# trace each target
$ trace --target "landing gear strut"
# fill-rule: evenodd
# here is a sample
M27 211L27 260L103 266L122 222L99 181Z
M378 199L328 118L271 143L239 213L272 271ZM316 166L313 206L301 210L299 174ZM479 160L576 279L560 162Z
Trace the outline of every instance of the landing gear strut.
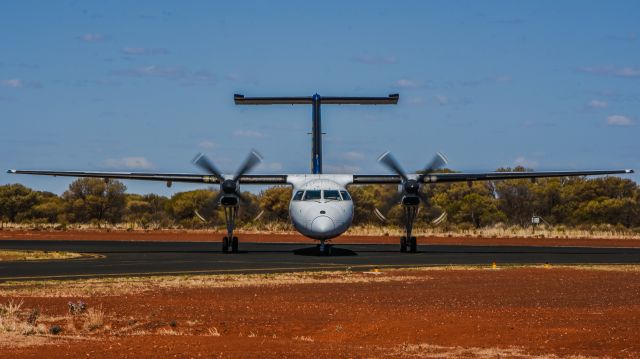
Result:
M414 253L417 251L417 241L415 236L412 236L413 225L418 211L419 205L403 205L404 216L404 220L406 236L402 236L400 239L400 252L406 252L408 251Z
M322 255L331 255L331 245L325 244L325 240L320 240L320 244L318 246L318 250L321 256Z
M227 236L223 237L222 250L225 253L229 251L230 246L233 253L238 253L238 237L233 236L235 225L235 221L237 216L238 210L238 205L234 206L223 206L225 216L225 220L227 229Z

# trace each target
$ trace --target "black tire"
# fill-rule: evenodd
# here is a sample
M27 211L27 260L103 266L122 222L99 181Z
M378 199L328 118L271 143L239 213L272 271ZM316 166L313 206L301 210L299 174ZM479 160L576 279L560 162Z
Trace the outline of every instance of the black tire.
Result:
M228 237L225 236L223 239L222 246L222 250L224 253L228 252L229 245L229 241Z
M239 243L238 239L239 238L234 236L232 240L232 244L231 245L233 254L238 252L238 243Z
M407 250L407 241L405 236L402 236L400 239L400 251L402 252L406 252Z
M326 245L325 247L325 251L324 255L326 256L330 256L332 252L331 246L330 245Z
M412 236L409 241L410 251L410 252L415 253L417 252L417 240L415 236Z

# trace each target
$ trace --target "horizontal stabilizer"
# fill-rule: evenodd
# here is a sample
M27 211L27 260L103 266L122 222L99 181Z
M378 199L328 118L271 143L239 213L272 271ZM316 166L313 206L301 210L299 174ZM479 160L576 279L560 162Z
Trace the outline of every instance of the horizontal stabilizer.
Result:
M296 105L313 103L313 96L295 97L246 97L240 94L234 94L234 101L236 105L264 105L285 104ZM387 97L346 97L324 96L320 97L320 102L323 104L348 104L371 105L376 105L397 104L399 98L399 94L392 94Z

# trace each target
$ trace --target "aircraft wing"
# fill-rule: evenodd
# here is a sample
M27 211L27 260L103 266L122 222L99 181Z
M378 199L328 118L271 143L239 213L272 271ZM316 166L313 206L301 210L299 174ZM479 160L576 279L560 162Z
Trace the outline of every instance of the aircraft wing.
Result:
M209 175L181 173L161 173L139 172L103 172L81 171L59 171L37 170L12 170L6 172L12 174L21 174L70 177L88 177L108 179L138 180L142 180L166 182L169 185L174 182L191 183L205 183L209 184L220 183L216 177ZM271 185L282 184L287 184L287 175L242 175L239 180L241 184Z
M619 170L598 170L576 171L548 171L516 172L490 172L468 173L435 173L423 175L417 175L424 183L466 182L479 181L503 180L516 179L529 179L555 177L589 176L598 175L625 174L635 173L630 169L623 169ZM353 184L401 184L401 177L397 175L353 175Z

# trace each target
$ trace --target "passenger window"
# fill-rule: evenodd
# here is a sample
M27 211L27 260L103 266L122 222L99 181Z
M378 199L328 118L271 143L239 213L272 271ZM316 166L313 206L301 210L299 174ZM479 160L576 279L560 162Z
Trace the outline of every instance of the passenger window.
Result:
M324 190L324 199L327 200L336 200L340 201L341 199L339 192L340 191L334 190Z
M303 198L304 191L297 191L292 200L297 201L298 201L302 200L302 196Z
M340 193L342 196L343 200L348 201L352 200L351 199L351 198L347 191L340 191Z
M305 193L304 199L305 201L310 200L320 200L321 198L321 191L319 190L307 190Z

